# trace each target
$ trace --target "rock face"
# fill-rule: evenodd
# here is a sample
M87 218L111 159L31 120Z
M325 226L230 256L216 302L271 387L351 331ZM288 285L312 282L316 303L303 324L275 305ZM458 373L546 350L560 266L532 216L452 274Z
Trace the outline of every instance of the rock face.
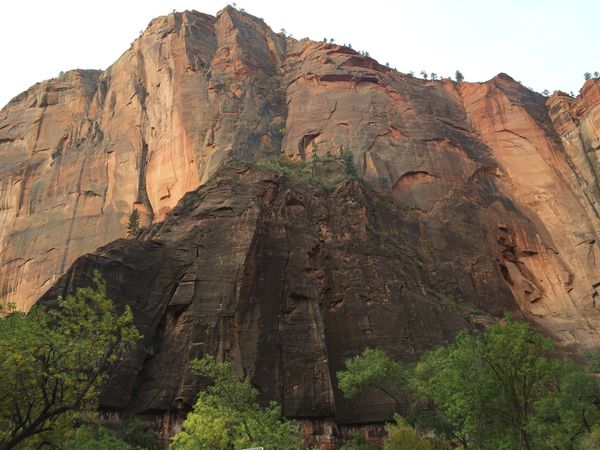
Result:
M192 11L158 18L106 72L74 71L34 86L11 101L0 113L0 302L13 301L24 310L57 281L45 298L75 287L98 265L109 280L115 301L131 303L146 340L136 357L122 365L105 392L105 407L143 412L168 411L190 402L201 383L187 372L188 360L208 350L233 360L237 371L251 376L266 398L281 399L289 417L334 417L339 423L379 420L391 411L385 399L373 394L359 411L339 396L333 375L345 359L366 346L379 346L404 359L413 359L423 350L507 310L519 311L565 346L576 348L600 345L599 199L600 81L588 80L576 99L557 92L547 100L502 73L485 84L422 80L393 71L347 47L288 38L272 32L260 19L228 7L214 17ZM350 152L362 181L339 181L331 191L243 163L277 155L299 162ZM118 240L72 263L77 258L124 235L128 216L137 207L148 229L138 239Z
M313 420L334 417L338 423L376 422L388 419L395 405L386 396L374 391L355 403L344 400L335 383L335 373L343 368L345 360L367 346L383 348L398 359L413 361L429 347L452 339L458 331L491 319L490 312L513 307L508 291L483 298L455 299L440 281L454 277L442 268L434 280L430 272L435 263L423 255L418 243L420 232L413 213L405 211L356 180L340 181L332 191L314 186L304 179L291 178L249 164L232 164L218 172L209 183L186 195L164 220L142 232L138 239L119 239L90 254L80 257L41 301L48 302L88 282L93 270L97 267L107 279L110 296L121 305L131 304L137 325L144 338L135 355L120 366L105 388L102 404L105 409L145 414L189 409L204 381L190 373L189 362L207 352L231 361L238 374L248 376L259 389L264 399L281 401L286 416ZM497 286L505 284L499 269L491 278ZM495 262L481 264L493 272Z
M230 159L255 159L280 152L281 130L285 121L285 96L276 75L285 52L285 38L272 33L262 21L227 7L217 18L195 12L171 15L153 20L145 32L107 71L72 71L58 78L37 84L11 101L0 114L0 301L12 301L25 310L66 270L75 258L123 235L128 217L134 207L141 211L144 224L162 219L184 194L205 181L223 161Z

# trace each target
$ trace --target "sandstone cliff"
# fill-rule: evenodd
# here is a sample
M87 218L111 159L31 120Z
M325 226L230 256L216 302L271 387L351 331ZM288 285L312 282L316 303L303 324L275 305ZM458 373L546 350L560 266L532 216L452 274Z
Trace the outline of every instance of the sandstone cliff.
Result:
M74 71L34 86L0 110L0 301L14 301L24 310L65 274L46 297L74 287L98 263L109 279L116 301L132 303L147 342L107 388L106 407L166 412L190 401L199 383L185 370L188 359L210 350L231 357L240 373L247 372L268 397L283 400L286 414L295 417L334 417L340 421L374 420L389 413L389 405L375 396L363 412L353 412L338 395L332 375L344 359L367 345L378 345L407 360L458 331L509 309L520 311L565 346L599 346L599 219L600 81L588 80L576 99L559 92L547 99L502 74L483 84L420 80L394 71L346 47L288 38L272 32L262 20L228 7L214 17L195 12L176 13L153 20L139 39L106 71ZM298 161L351 152L363 182L339 182L332 192L254 167L229 161L254 161L277 154ZM144 225L154 224L137 240L119 240L69 266L78 257L123 236L131 209L141 210ZM143 385L147 396L138 396L133 386Z
M316 186L302 178L290 177L246 163L228 165L203 187L187 194L162 222L150 227L136 239L119 239L79 259L42 299L48 303L82 285L87 285L93 270L98 268L108 280L109 294L119 305L130 304L143 341L134 355L119 366L102 395L102 408L176 420L191 407L205 380L189 372L190 361L207 352L229 360L238 374L250 377L264 399L282 402L284 415L304 420L308 434L318 438L331 438L333 425L389 420L395 404L376 390L353 402L343 399L335 381L335 373L343 368L345 360L367 346L381 348L404 361L414 361L430 346L452 340L458 331L492 320L490 312L514 307L500 273L492 278L488 297L455 298L446 285L455 276L424 255L419 246L420 231L413 214L366 187L361 180L340 180L331 190ZM494 261L482 262L482 269L494 271ZM171 428L166 424L160 425L167 435ZM491 290L499 285L501 293Z

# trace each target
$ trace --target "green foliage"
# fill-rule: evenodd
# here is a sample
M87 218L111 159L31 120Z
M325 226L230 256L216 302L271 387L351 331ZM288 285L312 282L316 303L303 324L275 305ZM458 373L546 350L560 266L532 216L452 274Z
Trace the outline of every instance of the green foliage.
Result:
M600 351L599 347L594 349L589 349L584 352L584 355L588 363L589 369L593 372L600 373Z
M258 161L257 166L277 171L291 178L305 179L311 181L313 181L308 164L304 161L295 162L285 157L270 157Z
M462 73L458 70L456 70L455 74L455 78L458 83L461 83L464 79L464 77Z
M408 424L406 422L402 416L396 414L394 417L395 423L390 423L386 425L385 429L387 433L387 437L382 448L385 450L434 450L433 443L428 439L421 437L417 430Z
M134 234L139 230L140 224L140 219L138 209L134 208L129 218L128 224L127 226L128 234L130 235Z
M493 325L483 333L461 332L454 343L426 353L412 370L400 363L392 361L380 350L367 350L360 355L347 361L346 370L338 373L339 386L345 396L353 397L368 387L380 388L396 400L406 392L410 393L411 401L409 421L423 431L433 432L435 437L454 447L485 449L574 449L593 448L600 435L600 414L597 406L600 402L600 392L597 379L590 370L569 360L563 360L552 355L552 342L534 331L527 324L514 321L507 315L504 322ZM413 436L405 423L397 422L405 441ZM593 369L599 357L596 352L591 354Z
M584 437L579 448L587 450L600 450L600 426L592 427L592 431Z
M337 450L370 450L370 447L366 439L361 432L355 431L352 435L352 440L340 446Z
M439 434L444 433L451 441L477 448L533 449L538 448L562 448L568 442L576 443L599 419L591 400L599 395L596 381L580 367L551 356L552 345L551 341L532 330L527 324L514 322L508 315L504 324L496 324L482 334L461 333L454 344L427 353L417 365L412 385L419 396L435 403L436 409L424 423Z
M125 356L139 337L129 307L121 314L117 313L112 302L107 296L105 282L96 270L93 280L94 287L78 288L75 294L59 300L58 307L52 309L35 305L28 314L12 310L0 319L0 449L8 449L27 443L27 447L33 447L35 442L51 436L59 438L72 428L73 422L85 422L97 406L99 392L111 365Z
M352 153L349 151L345 151L341 153L344 166L344 173L347 177L352 178L358 178L358 174L356 166L353 159Z
M409 377L409 368L400 362L392 360L382 350L367 348L359 355L346 361L346 370L337 373L338 385L344 396L351 398L355 397L368 388L375 388L381 390L393 399L398 404L405 393Z
M338 162L342 160L340 157L335 157L328 151L324 157L319 157L316 153L315 147L313 147L313 158L309 161L294 161L286 157L269 157L258 161L257 166L266 168L280 172L291 178L302 179L306 180L315 186L330 190L334 188L340 182L348 178L344 175L336 176L332 178L327 178L317 175L317 172L329 164Z
M88 426L82 426L72 431L70 435L66 438L64 442L54 447L56 450L130 450L132 447L122 440L117 437L116 434L105 428Z
M592 77L590 72L585 72L584 74L584 78L586 81L591 79Z
M159 442L156 433L149 427L140 420L136 418L132 418L125 420L119 434L123 440L134 448L150 449L159 448Z
M280 408L274 401L268 408L261 408L258 403L256 390L252 387L248 379L240 382L233 373L228 363L217 363L214 357L207 356L193 362L192 367L196 372L211 379L214 383L205 391L200 393L194 409L187 417L183 424L183 431L177 434L172 440L171 448L177 450L208 450L255 447L262 446L268 449L294 449L301 446L300 430L295 424L282 418Z

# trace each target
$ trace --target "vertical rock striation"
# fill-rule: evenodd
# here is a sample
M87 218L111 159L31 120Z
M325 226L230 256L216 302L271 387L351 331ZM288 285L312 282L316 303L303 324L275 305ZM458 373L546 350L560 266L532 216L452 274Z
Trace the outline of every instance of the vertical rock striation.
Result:
M368 345L379 346L408 361L427 348L451 338L459 328L476 325L516 307L565 346L583 347L600 345L599 198L600 80L587 81L577 99L558 92L547 100L502 73L484 84L420 80L389 69L347 47L290 38L272 32L262 20L228 7L214 17L196 12L174 13L156 20L107 71L74 71L32 87L0 110L0 300L27 309L54 284L46 298L74 287L97 264L105 271L118 301L132 303L146 342L136 357L124 364L107 389L106 407L165 412L190 402L200 383L186 369L189 359L209 350L233 360L239 373L248 373L267 398L282 399L286 414L295 417L333 417L342 422L377 420L390 412L383 399L374 396L364 412L354 411L338 394L333 375L344 359ZM342 182L331 192L304 182L294 182L234 161L253 161L279 154L293 161L309 161L349 151L364 182ZM114 240L124 236L128 215L136 207L149 227L138 240ZM74 260L104 245L97 253Z
M37 84L11 101L0 114L0 301L13 302L26 310L77 257L123 235L128 217L134 207L141 212L143 225L162 219L184 194L204 182L222 162L232 159L254 159L279 152L281 137L278 130L285 119L285 96L280 90L276 74L285 53L285 39L272 33L262 21L227 6L217 18L196 12L177 13L153 20L140 38L106 71L71 71L58 78Z

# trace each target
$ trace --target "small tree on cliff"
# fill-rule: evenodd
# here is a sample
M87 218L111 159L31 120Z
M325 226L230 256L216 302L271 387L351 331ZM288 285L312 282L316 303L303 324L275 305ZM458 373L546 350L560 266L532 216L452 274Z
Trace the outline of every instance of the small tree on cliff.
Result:
M283 450L300 448L302 442L299 428L293 423L282 418L279 405L273 402L266 408L261 408L258 403L256 390L252 387L248 379L241 381L234 375L228 363L218 363L213 356L207 356L193 362L192 367L197 373L211 379L214 383L205 391L200 393L193 410L187 417L183 424L183 430L172 438L171 450L227 450L232 448L263 447Z
M342 157L344 168L344 173L347 177L352 178L358 178L358 172L355 164L353 158L352 153L348 150L342 152Z
M133 325L132 313L127 306L122 314L117 313L111 300L107 297L106 286L99 273L95 271L93 279L94 287L81 288L65 299L60 299L57 308L48 308L36 305L26 314L12 309L0 319L0 450L18 447L37 448L38 442L64 438L72 429L74 423L83 422L95 411L101 386L106 379L109 367L126 355L140 335Z
M136 208L134 208L129 218L128 224L127 227L128 235L132 235L136 233L139 229L140 223L140 219L138 211Z
M464 77L462 73L458 70L456 70L455 74L455 78L458 83L461 83L464 79Z

